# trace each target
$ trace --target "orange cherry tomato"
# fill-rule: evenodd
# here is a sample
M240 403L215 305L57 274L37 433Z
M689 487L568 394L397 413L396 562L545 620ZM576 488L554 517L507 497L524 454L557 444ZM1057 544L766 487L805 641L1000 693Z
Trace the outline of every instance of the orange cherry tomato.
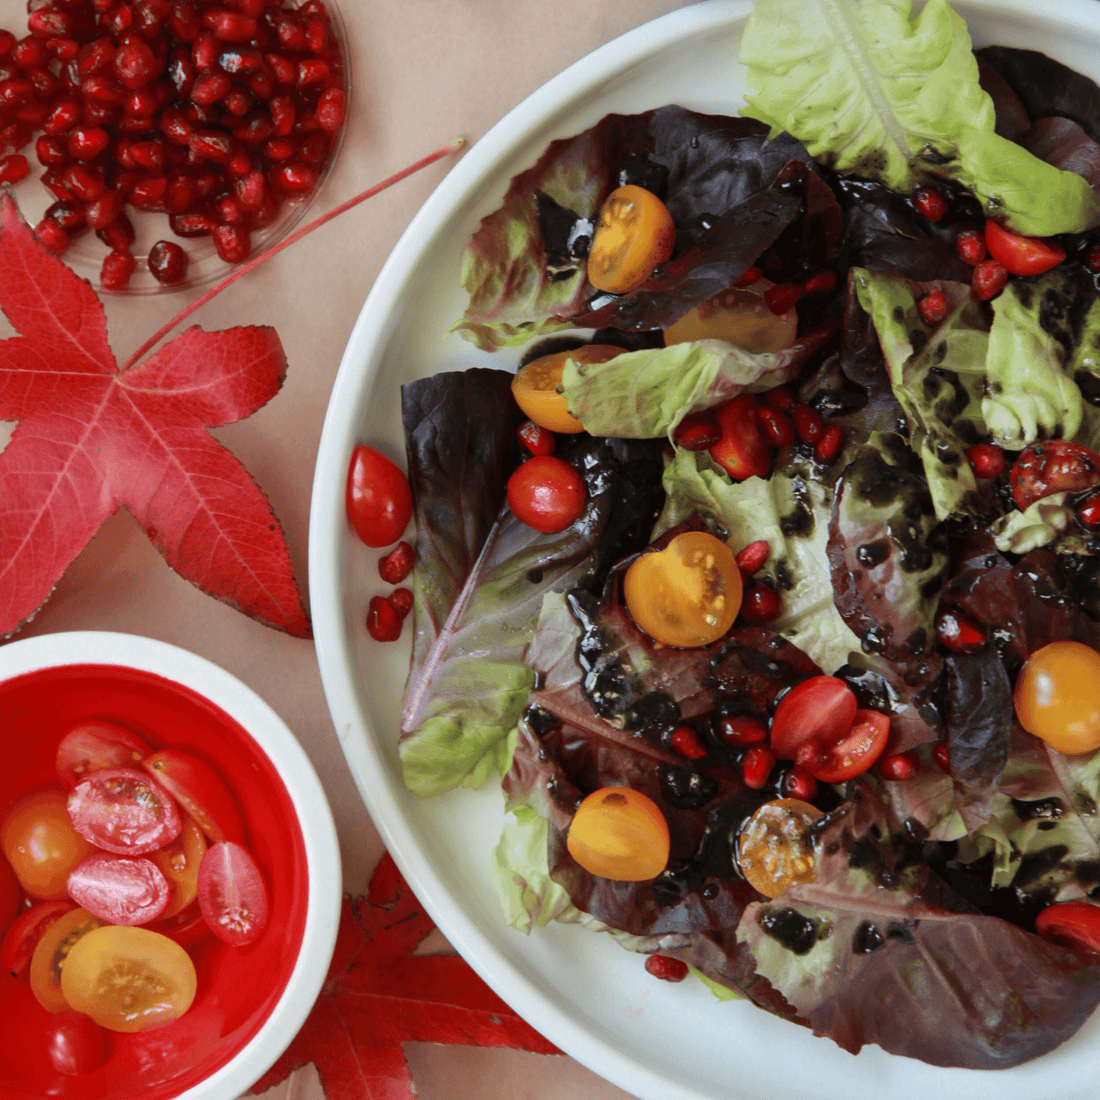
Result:
M733 480L742 481L754 476L765 478L769 475L773 459L773 450L762 434L757 415L761 402L752 394L741 394L712 411L722 433L721 439L709 448L710 457L723 468Z
M616 294L623 294L635 289L647 280L657 266L668 260L674 250L676 233L670 212L655 194L637 185L624 185L611 192L599 210L587 263L588 281L598 289Z
M69 817L67 808L68 794L58 786L34 789L21 797L8 811L0 828L0 847L26 893L39 900L52 900L66 897L68 875L78 862L93 851L92 845L78 834Z
M856 777L869 769L878 759L886 746L890 729L890 720L887 714L871 709L858 709L850 727L839 740L822 745L822 759L812 769L813 778L826 783L840 783Z
M793 883L808 883L813 879L814 846L809 826L822 815L820 810L805 801L789 798L768 802L758 808L741 829L738 835L736 853L738 866L747 882L766 897L774 898L785 892Z
M1091 752L1100 746L1100 652L1079 642L1063 641L1049 644L1032 653L1018 675L1014 693L1016 715L1024 729L1043 740L1057 751L1072 755Z
M661 644L685 648L709 645L725 634L733 624L741 605L743 580L732 549L721 540L705 532L686 532L673 538L664 550L645 552L633 561L624 575L623 590L627 608L640 629Z
M58 918L48 927L35 948L30 965L30 984L35 997L48 1012L62 1012L69 1006L62 991L61 981L62 970L74 946L84 936L93 930L101 927L106 923L81 908L76 908Z
M56 757L56 769L59 779L70 789L92 771L121 767L135 767L153 750L146 742L129 730L115 724L101 721L90 721L75 726L63 736L58 746Z
M346 490L346 509L349 521L361 541L371 548L386 547L398 541L412 517L412 497L409 483L405 475L389 458L372 448L361 445L354 449L351 459Z
M1058 244L1039 238L1017 234L992 221L987 221L985 227L985 240L990 256L1002 264L1012 275L1025 276L1042 274L1066 260L1066 252Z
M199 866L207 847L202 831L192 819L184 816L182 832L174 839L148 856L163 873L171 888L171 898L166 909L159 917L164 922L180 913L193 903L196 897Z
M604 363L623 353L623 349L613 345L588 344L574 349L537 358L519 368L511 384L512 393L521 410L537 425L552 432L572 434L584 431L583 425L569 413L564 395L561 391L564 368L569 360L583 365Z
M211 842L230 840L240 843L244 840L244 827L236 798L218 772L206 761L175 749L165 749L149 755L141 762L141 766L164 787L199 826Z
M516 469L509 479L506 492L509 506L517 519L531 528L544 533L557 533L572 525L583 513L587 504L587 489L583 478L574 466L554 455L543 455L530 457Z
M144 928L104 926L90 931L72 946L61 972L61 987L65 1000L70 1007L89 1016L102 1027L118 1032L137 1032L163 1026L181 1017L193 1003L197 987L197 977L194 965L184 949L168 937Z
M15 977L20 976L28 968L37 944L50 926L63 915L77 908L73 901L66 899L40 903L21 913L9 927L0 946L0 966Z
M766 279L762 279L749 288L731 287L691 310L663 331L666 346L705 339L717 339L754 353L777 352L785 349L795 342L799 315L794 307L781 314L775 314L764 299L764 291L775 285Z
M793 761L803 743L812 741L821 744L832 744L838 742L850 728L856 715L858 705L855 695L845 682L836 677L821 675L802 681L785 694L776 708L770 730L770 744L777 757Z
M1083 901L1058 902L1048 906L1039 913L1035 922L1036 933L1051 942L1070 945L1100 954L1100 907Z
M670 848L670 836L667 822L658 806L644 793L625 787L608 787L592 792L579 805L570 824L567 836L567 849L577 863L592 874L619 881L646 881L659 875L667 864Z

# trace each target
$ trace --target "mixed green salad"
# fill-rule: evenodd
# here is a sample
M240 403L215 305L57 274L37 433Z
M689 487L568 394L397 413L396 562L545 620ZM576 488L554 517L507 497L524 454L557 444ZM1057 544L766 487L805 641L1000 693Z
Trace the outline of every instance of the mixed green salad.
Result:
M1029 653L1063 638L1100 647L1100 540L1082 503L1100 479L1100 461L1060 480L1049 441L1071 440L1085 456L1100 450L1100 292L1090 257L1100 239L1100 87L1033 50L973 48L964 21L940 0L912 14L909 0L757 0L740 48L751 94L739 114L714 117L677 106L606 118L584 133L552 142L475 232L462 261L469 307L455 327L481 349L501 353L502 368L446 372L404 387L403 414L418 527L414 648L400 747L407 787L424 797L501 774L509 815L492 861L506 919L523 931L556 919L605 931L633 950L681 958L720 996L741 996L854 1052L867 1042L938 1065L1003 1069L1051 1051L1075 1031L1100 1002L1100 958L1034 934L1035 915L1051 903L1100 896L1100 751L1065 756L1023 730L1013 711L1013 682ZM820 672L844 679L864 706L890 714L889 754L915 753L916 774L889 780L874 768L842 785L821 784L814 879L769 900L742 879L735 854L739 823L781 789L782 767L767 790L745 785L737 750L714 733L720 715L769 714L786 689ZM716 532L736 551L765 539L771 552L756 580L781 595L780 615L764 625L740 619L718 643L693 650L658 646L635 626L620 596L623 565L658 539L688 526ZM577 523L553 535L520 523L505 504L506 479L523 457L510 384L520 354L525 360L588 338L625 349L607 363L567 365L562 383L569 410L587 430L555 441L586 481L590 503ZM843 429L843 448L828 462L798 440L777 449L769 476L735 481L706 452L676 445L684 417L779 386ZM655 880L622 883L585 872L565 849L570 818L585 793L614 785L648 793L670 823L671 860ZM775 285L834 271L836 288L799 299L796 342L777 352L754 353L714 338L665 346L663 330L756 268ZM638 290L610 296L587 283L584 259L596 214L610 190L628 181L658 193L676 224L676 251ZM1043 274L1013 277L991 301L977 298L956 238L991 219L1017 233L1056 240L1067 259ZM967 451L986 442L1008 455L1004 473L978 477ZM706 752L688 759L668 744L668 730L688 723ZM936 627L946 615L971 624L978 641L953 647ZM947 215L931 221L912 200L922 186L946 198ZM930 322L920 303L939 291L948 307Z

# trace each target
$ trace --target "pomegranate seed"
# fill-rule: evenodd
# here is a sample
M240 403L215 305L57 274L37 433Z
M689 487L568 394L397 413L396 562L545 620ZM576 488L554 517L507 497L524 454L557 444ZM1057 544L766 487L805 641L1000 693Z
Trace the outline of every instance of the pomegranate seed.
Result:
M917 307L922 319L927 324L932 325L939 324L947 317L949 309L946 297L941 289L936 289L920 298L917 303Z
M215 222L204 213L189 211L182 214L172 215L169 220L170 227L176 235L185 238L195 238L211 234L216 226Z
M177 243L160 240L155 243L150 250L147 261L148 268L154 277L164 285L175 285L183 281L186 276L188 261L187 253Z
M332 87L325 90L319 98L316 110L316 118L322 129L330 133L335 133L343 123L346 116L346 97L344 91L337 87Z
M679 982L685 979L689 973L689 965L680 959L658 954L653 954L646 957L645 968L648 973L661 980L672 982Z
M762 407L757 411L757 416L764 438L775 447L780 448L794 443L797 437L794 425L789 417L784 413L770 407Z
M784 778L782 786L782 797L795 798L804 801L811 801L817 792L817 780L810 774L797 770L791 770Z
M16 40L15 36L9 31L0 29L0 57L5 56L11 51L15 44Z
M211 29L216 38L222 42L244 43L252 39L257 33L257 23L255 19L236 12L223 9L217 9L203 14L202 19L203 24Z
M224 72L234 75L263 74L267 71L263 57L258 50L248 47L234 47L220 52L218 59L218 65Z
M966 449L965 454L971 466L976 477L983 479L990 479L1000 476L1006 468L1006 460L1003 450L998 445L990 443L979 443Z
M189 55L185 57L177 57L170 61L167 67L167 75L179 96L184 97L188 95L195 79L195 70Z
M309 167L317 169L326 161L330 147L331 139L327 133L317 132L311 134L300 143L297 155L298 160Z
M402 540L386 555L379 560L378 567L380 577L388 584L397 585L407 578L414 565L414 554L413 549L407 541Z
M11 61L21 68L26 69L40 68L47 63L49 56L42 40L33 36L28 36L16 42L9 54Z
M131 39L119 47L114 58L113 67L116 78L125 87L131 90L137 90L143 88L159 75L160 68L155 54L148 44L138 39Z
M792 407L790 414L799 438L804 444L813 445L820 441L824 433L824 423L821 414L807 404L799 403Z
M167 180L163 175L137 181L130 190L128 197L130 203L137 208L145 210L164 210L163 200L167 185Z
M244 118L253 108L253 98L242 90L237 89L229 92L223 99L223 106L233 117Z
M726 744L736 747L743 747L761 743L767 740L767 727L761 720L747 715L724 715L716 721L717 734Z
M50 205L45 212L45 218L54 221L71 237L78 235L85 230L87 226L84 204L75 198L64 200L60 200Z
M735 281L734 286L739 288L751 285L759 281L763 276L761 269L755 265L750 267Z
M690 451L704 451L715 445L722 437L722 430L714 416L708 412L690 413L682 419L673 432L673 440L677 446Z
M328 31L325 18L319 15L307 19L305 30L308 49L315 54L319 54L323 51L327 41Z
M837 276L834 271L826 269L815 273L803 282L802 286L805 294L812 295L831 292L837 284Z
M922 187L917 189L913 196L913 206L930 221L937 222L943 218L949 207L948 201L939 191L931 187Z
M1089 271L1096 273L1100 273L1100 242L1092 245L1087 254L1085 264Z
M373 596L369 602L366 623L368 632L373 639L380 642L396 641L400 637L402 626L402 618L391 602L382 596Z
M116 46L109 38L103 37L94 40L81 47L76 58L77 71L82 78L92 75L110 73L113 69Z
M413 606L414 602L414 594L410 589L402 587L397 588L389 595L388 600L393 607L402 619L406 618Z
M288 138L280 137L271 139L265 143L263 152L265 157L271 161L276 162L288 159L296 152L296 144Z
M1007 269L998 260L986 259L978 263L974 269L972 277L972 291L978 299L984 301L992 299L1002 292L1007 282L1008 276Z
M160 105L156 92L149 88L144 88L132 92L123 102L124 113L134 119L143 118L151 118Z
M0 183L15 183L29 175L30 168L26 157L21 154L15 153L0 158Z
M770 311L775 315L783 315L790 311L805 293L802 287L793 283L781 283L769 288L764 294L764 300Z
M26 103L34 97L34 86L29 80L18 78L9 78L0 82L0 104L11 107Z
M959 232L956 237L956 250L961 259L970 266L974 267L986 257L987 248L984 236L980 231L972 229L966 229Z
M544 428L533 421L527 419L516 432L522 446L532 455L548 455L554 453L555 447L555 440L552 432Z
M167 19L167 27L174 38L182 42L192 42L201 34L202 25L198 10L195 5L188 0L176 0Z
M986 638L981 628L970 620L957 612L944 612L937 618L935 626L936 634L939 641L954 652L971 653L981 650L986 645Z
M686 726L679 726L671 734L668 740L669 746L679 754L691 760L700 760L708 754L705 747L700 741L694 730Z
M191 209L198 197L195 184L191 177L183 175L169 177L164 198L165 209L170 214L182 214Z
M326 62L316 59L305 59L298 62L295 84L300 89L325 83L330 75L330 68Z
M765 746L758 745L752 747L747 750L741 762L741 767L743 780L750 789L761 790L766 786L768 778L777 761L773 752Z
M836 460L843 446L844 440L844 430L838 425L834 424L826 427L814 450L814 457L818 462L827 465Z
M78 43L70 39L51 39L46 42L47 52L53 57L61 61L67 61L72 60L77 56L79 49Z
M1075 515L1079 523L1088 530L1093 530L1100 526L1100 493L1092 493L1084 498L1077 506L1075 510Z
M100 282L104 289L112 291L121 291L126 289L136 265L133 255L126 251L116 250L107 254L102 263L100 274Z
M49 218L45 218L36 225L34 231L39 240L54 254L59 255L65 251L70 243L69 238L64 229L55 221Z
M106 189L99 196L89 203L86 212L86 218L88 226L96 231L111 225L122 212L124 205L123 197L118 191L111 189Z
M208 160L218 164L226 164L231 160L234 150L231 138L224 134L214 131L203 130L192 133L188 145L190 154L198 160Z
M131 155L136 166L160 173L167 165L167 147L163 142L156 140L136 142L131 146Z
M935 744L931 751L931 757L934 763L946 774L950 774L951 770L949 750L946 742L940 741Z
M243 262L251 254L251 239L249 229L242 225L216 225L211 234L217 253L224 262L234 264Z
M240 179L252 172L252 160L246 149L238 147L226 166L227 173L235 179Z
M270 180L273 189L277 192L285 194L305 194L312 190L316 182L317 172L313 169L296 161L276 165L271 171Z
M193 102L205 106L209 106L223 99L232 90L232 84L228 76L215 72L205 72L196 77L191 89L190 97Z
M191 61L196 71L203 72L212 70L215 66L222 47L217 38L208 32L203 32L192 42Z
M80 126L75 128L68 134L67 147L70 155L79 161L89 161L93 160L106 150L110 143L110 139L106 131L99 127Z
M916 776L920 768L920 758L916 751L911 750L904 752L890 755L883 758L879 761L879 772L883 779L893 781L907 781Z
M760 571L766 563L770 555L770 543L766 540L758 540L749 544L736 555L736 563L743 574L751 576Z
M768 406L781 412L788 413L796 403L796 399L789 389L778 387L768 391L763 395L765 401Z
M296 108L293 100L290 96L280 95L272 97L269 103L269 109L274 127L274 133L279 136L285 136L290 134L293 128L296 117Z
M245 145L254 147L267 141L275 131L274 123L266 115L254 113L242 124L234 128L233 133L235 137Z
M75 100L58 100L42 123L42 128L48 135L59 135L68 133L82 118L83 112L80 103Z
M118 106L126 99L126 90L113 77L106 75L93 75L84 79L81 86L81 92L84 98L84 108L87 121L93 121L90 112L109 110Z
M284 85L290 85L294 83L297 73L297 68L293 61L280 54L274 53L264 54L264 59L270 70L277 84Z
M63 174L63 179L66 185L75 196L87 202L95 201L105 190L105 183L102 171L98 167L77 162L69 166Z
M291 13L285 13L284 17L279 20L275 28L277 37L281 46L285 49L292 51L305 51L308 46L304 28L294 17Z
M73 13L44 8L31 12L28 18L28 27L32 34L39 38L45 39L54 38L71 38L76 31L78 25L76 17Z
M756 624L769 622L775 619L780 615L782 608L781 598L775 590L765 585L753 584L746 589L743 595L740 614L746 622Z
M274 75L265 67L254 73L248 79L247 86L250 92L258 98L266 101L273 95L276 87Z
M39 163L48 168L62 168L70 161L66 143L60 138L45 134L39 137L35 144L35 152Z

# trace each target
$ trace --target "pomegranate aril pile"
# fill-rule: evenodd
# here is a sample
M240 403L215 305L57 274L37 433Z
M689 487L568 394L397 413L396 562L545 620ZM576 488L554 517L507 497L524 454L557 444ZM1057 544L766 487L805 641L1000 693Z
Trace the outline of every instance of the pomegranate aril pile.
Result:
M321 0L309 0L298 9L278 0L49 0L30 13L26 37L0 31L0 182L17 182L31 170L22 151L32 144L45 184L58 200L35 230L51 250L62 253L73 239L92 227L108 247L103 286L119 291L129 282L128 265L115 254L130 251L135 237L125 207L169 214L172 230L180 237L211 236L221 259L238 264L250 255L252 232L272 223L282 204L313 191L347 111L343 66L328 14ZM168 269L169 282L177 280L178 263Z

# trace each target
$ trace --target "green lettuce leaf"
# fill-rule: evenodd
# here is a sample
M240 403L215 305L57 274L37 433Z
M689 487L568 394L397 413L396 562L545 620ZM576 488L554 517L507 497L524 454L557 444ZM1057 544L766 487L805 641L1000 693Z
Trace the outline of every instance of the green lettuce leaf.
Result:
M1100 204L1085 178L1052 167L996 133L993 102L981 88L966 23L942 0L930 0L914 19L909 0L757 0L743 37L740 58L748 69L748 106L741 112L768 124L774 134L785 130L804 143L812 156L837 169L878 180L895 190L910 193L930 174L955 179L979 196L988 215L1005 221L1018 232L1039 236L1082 231L1100 222Z

